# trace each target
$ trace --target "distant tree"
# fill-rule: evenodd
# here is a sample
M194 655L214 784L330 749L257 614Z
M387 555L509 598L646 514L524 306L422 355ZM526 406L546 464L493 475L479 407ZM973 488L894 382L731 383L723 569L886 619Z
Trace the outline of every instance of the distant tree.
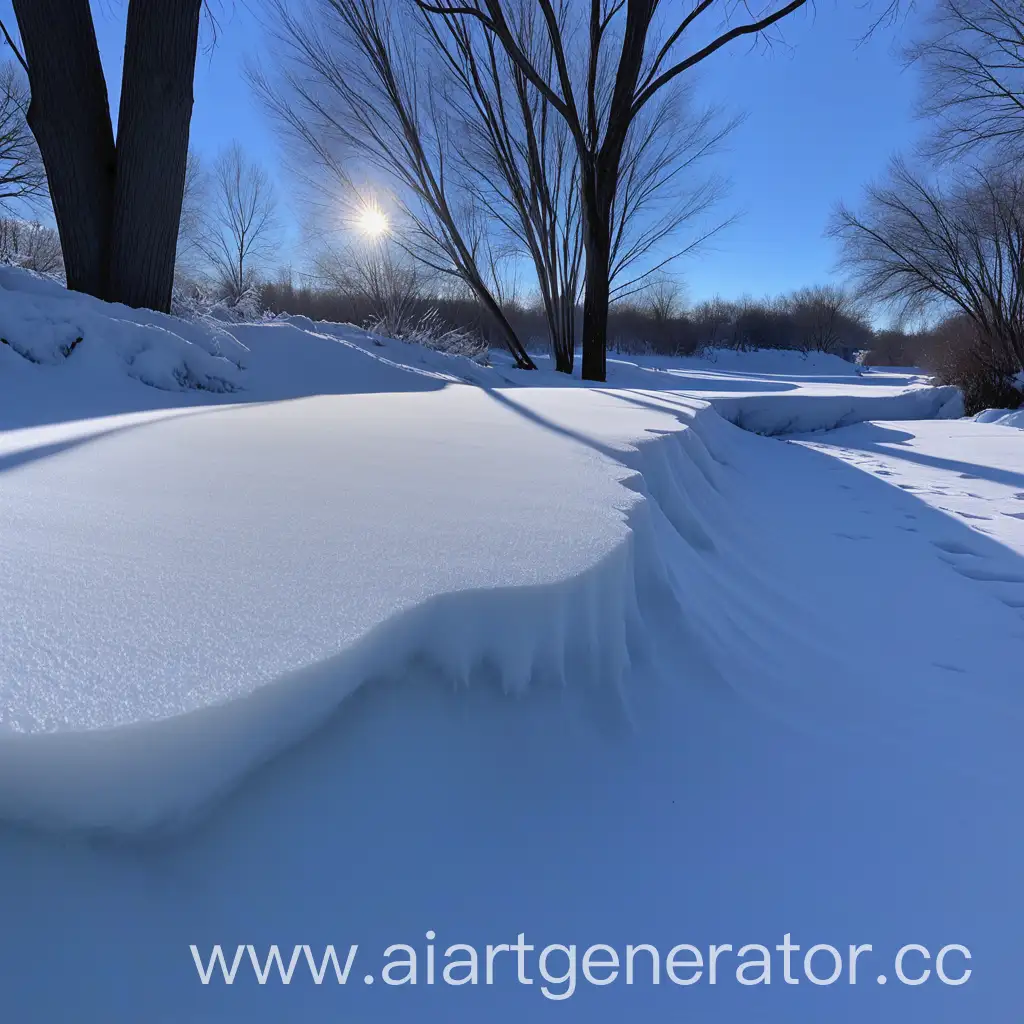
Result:
M793 347L795 328L794 321L785 297L757 300L747 299L741 302L733 326L732 345L741 350L751 350L771 348L780 349Z
M349 246L339 252L325 249L315 260L319 279L340 292L349 295L366 310L366 319L373 321L379 333L398 338L407 333L412 323L424 314L436 276L394 244L385 239L377 242Z
M657 325L664 324L677 317L683 310L683 287L679 280L666 274L659 274L649 280L640 295L640 304Z
M841 206L833 218L832 233L842 241L844 262L864 296L892 308L904 319L923 318L961 313L971 325L979 359L995 372L1012 375L1024 367L1024 179L1010 167L969 168L957 174L948 185L935 184L897 160L886 183L870 187L861 213Z
M20 69L12 61L0 65L0 204L6 205L18 201L35 203L46 194L46 177L39 151L26 120L29 98L28 89Z
M734 304L717 295L714 299L702 301L693 307L691 315L696 328L699 347L709 348L723 344L737 316L737 310Z
M237 301L255 282L257 269L272 255L277 236L276 199L270 179L262 166L249 159L236 141L221 154L214 165L207 204L202 216L202 223L197 245L209 263L220 286L227 297Z
M210 195L210 181L198 155L190 150L187 157L186 172L176 247L176 273L195 274L197 261L202 257L201 244L204 226L204 217L209 207Z
M13 217L2 217L0 221L0 263L17 266L45 274L62 274L63 264L59 238L53 229L34 221L28 221Z
M923 347L921 335L909 334L894 327L875 332L871 340L870 347L864 359L865 365L896 366L918 366Z
M89 0L13 0L31 92L28 121L41 152L63 251L69 288L130 305L166 310L170 308L193 98L192 89L202 0L129 0L116 143Z
M833 285L820 285L797 290L788 299L788 305L794 328L793 345L803 351L834 352L841 348L861 347L871 334L849 290Z

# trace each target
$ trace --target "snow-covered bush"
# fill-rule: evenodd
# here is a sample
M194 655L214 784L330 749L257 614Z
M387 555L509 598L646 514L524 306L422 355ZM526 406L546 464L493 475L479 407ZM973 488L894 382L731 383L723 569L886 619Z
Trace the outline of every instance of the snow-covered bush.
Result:
M220 289L202 281L190 281L176 285L172 298L172 314L185 319L196 320L207 318L225 323L249 323L264 319L264 313L260 287L255 286L249 287L235 300L223 295Z
M479 334L446 325L435 307L418 318L408 317L397 319L384 316L371 317L365 326L372 333L419 345L437 352L477 359L485 355L488 350L487 342Z

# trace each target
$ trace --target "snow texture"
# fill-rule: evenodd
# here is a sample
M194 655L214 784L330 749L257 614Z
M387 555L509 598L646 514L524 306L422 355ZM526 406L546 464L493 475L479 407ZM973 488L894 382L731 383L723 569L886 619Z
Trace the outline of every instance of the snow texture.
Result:
M950 417L956 397L903 374L820 373L619 359L602 388L448 357L301 318L227 328L231 344L197 326L50 293L22 274L3 278L0 317L57 327L17 337L24 350L52 356L67 324L95 343L49 361L0 350L0 585L5 607L0 680L0 852L9 876L0 941L5 1013L18 1022L78 1018L119 1022L327 1020L652 1021L694 1019L775 1024L1008 1021L1015 1010L1024 833L1019 820L1024 632L1024 471L1018 430ZM764 986L586 986L561 1004L506 976L494 987L387 990L384 985L200 986L187 944L359 942L369 961L390 942L421 943L427 928L445 942L601 942L770 942L874 943L880 958L907 942L968 944L980 970L964 988ZM193 350L236 367L235 392L161 390L141 383L126 356L143 337L168 367Z

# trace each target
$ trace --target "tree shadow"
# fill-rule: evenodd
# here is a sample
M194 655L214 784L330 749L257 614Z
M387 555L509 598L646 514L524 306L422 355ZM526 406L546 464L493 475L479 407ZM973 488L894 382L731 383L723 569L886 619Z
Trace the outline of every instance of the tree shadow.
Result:
M814 444L820 448L834 447L865 452L902 460L931 468L960 473L966 473L978 478L1013 487L1024 488L1024 472L1016 472L970 462L929 455L903 446L913 439L914 435L905 431L879 425L875 423L865 422L857 426L857 431L831 440L827 434L813 436Z

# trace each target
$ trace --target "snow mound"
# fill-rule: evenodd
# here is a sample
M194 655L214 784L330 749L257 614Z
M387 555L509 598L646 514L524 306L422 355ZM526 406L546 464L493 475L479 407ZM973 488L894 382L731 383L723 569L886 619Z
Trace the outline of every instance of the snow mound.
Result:
M996 409L988 409L976 414L973 418L976 422L995 424L1008 427L1014 427L1024 429L1024 408L1016 410Z
M66 290L60 283L14 268L0 266L0 339L7 350L31 363L53 367L71 359L123 372L149 386L167 391L199 390L218 393L237 391L243 386L246 348L224 330L205 322L193 322L147 310L131 309Z
M615 692L627 662L635 566L629 521L640 500L625 464L574 439L569 426L554 431L537 413L474 388L456 387L434 393L323 398L92 422L89 433L70 436L67 424L7 435L5 487L0 491L0 562L7 615L0 664L0 816L59 826L134 829L186 818L262 761L316 727L359 684L418 660L437 665L452 678L522 691L530 682ZM589 420L620 401L570 391L570 410ZM676 414L636 410L644 428L681 429Z

